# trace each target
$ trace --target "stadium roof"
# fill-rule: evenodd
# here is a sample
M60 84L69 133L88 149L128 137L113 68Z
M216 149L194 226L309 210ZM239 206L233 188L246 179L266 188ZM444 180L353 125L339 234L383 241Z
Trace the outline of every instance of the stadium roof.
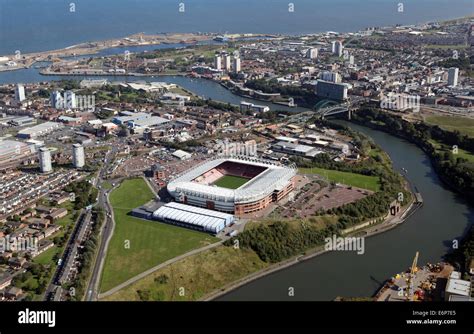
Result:
M280 189L287 185L293 176L296 175L296 166L283 166L267 160L249 157L232 157L230 158L219 158L205 162L196 166L175 178L168 184L167 189L172 194L177 194L181 193L198 197L207 198L211 200L227 202L244 203L256 200L271 193L276 189ZM267 169L237 189L234 190L210 185L201 184L192 181L196 178L226 161L238 163L266 167Z

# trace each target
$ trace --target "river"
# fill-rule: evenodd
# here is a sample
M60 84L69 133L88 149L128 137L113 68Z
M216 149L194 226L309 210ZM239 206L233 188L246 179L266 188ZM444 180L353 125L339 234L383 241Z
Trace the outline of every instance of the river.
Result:
M261 105L269 106L271 110L296 111L300 112L308 109L297 107L289 107L248 98L241 97L232 93L227 89L215 82L207 79L197 78L192 78L181 76L164 76L148 77L120 76L103 76L99 77L91 76L84 77L80 76L44 76L39 73L40 69L33 67L30 68L4 72L0 72L0 84L6 84L21 83L26 84L30 83L45 82L70 79L75 80L105 78L110 81L133 82L156 82L158 81L170 83L174 83L204 98L209 98L213 100L239 105L241 101L245 101ZM43 66L43 62L35 65Z
M400 171L402 167L408 170L407 178L418 188L424 199L424 206L398 228L382 234L368 238L365 245L365 254L359 255L348 252L334 252L325 254L264 277L239 288L217 299L219 300L331 300L338 296L371 296L383 281L398 272L405 270L411 263L416 251L420 251L420 263L441 261L443 255L447 253L455 238L459 238L474 221L474 209L469 207L461 197L444 187L433 169L427 156L416 146L403 140L381 132L350 123L346 123L352 128L370 136L391 156L395 168ZM164 76L155 78L142 78L147 81L162 81L175 83L199 95L220 101L239 104L241 100L252 101L235 95L215 82L203 79L193 79L186 77ZM0 73L0 83L33 82L63 79L63 77L47 77L37 74L38 70L33 68L12 72ZM256 101L257 103L269 105L273 109L300 111L304 109L289 108ZM114 77L113 80L138 80L138 78ZM289 286L296 290L294 297L288 297Z
M385 133L350 123L345 123L353 129L367 134L391 156L395 170L399 170L403 167L408 170L407 177L420 191L424 200L424 206L420 209L402 225L388 232L368 238L365 242L365 253L357 256L355 252L333 252L322 255L269 275L241 287L217 299L219 300L246 301L305 300L332 300L338 296L371 296L384 280L406 269L410 266L416 251L420 252L419 263L439 262L453 244L453 240L462 236L470 224L474 223L474 209L468 206L460 196L445 188L435 173L426 154L413 144ZM290 297L288 293L290 287L294 288L294 296Z

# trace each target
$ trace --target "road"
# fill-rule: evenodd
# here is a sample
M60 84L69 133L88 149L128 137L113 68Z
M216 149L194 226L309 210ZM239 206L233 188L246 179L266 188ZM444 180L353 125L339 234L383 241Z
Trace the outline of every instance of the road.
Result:
M112 146L112 150L106 153L104 160L104 164L99 173L97 179L97 185L99 189L98 201L96 205L104 209L106 220L101 232L101 241L94 265L91 277L88 284L85 300L88 301L92 301L97 300L99 291L100 277L105 260L106 253L108 245L113 233L115 225L112 208L109 201L108 196L113 188L108 190L103 188L103 183L108 169L113 161L118 150L118 146Z
M56 289L56 288L60 286L59 282L58 282L62 274L65 270L69 271L68 264L69 263L68 259L71 255L76 244L81 235L80 231L85 222L86 225L90 219L90 210L81 210L81 211L75 225L74 229L69 238L60 260L61 261L52 277L51 281L45 291L44 298L46 300L50 300L51 297Z
M135 276L115 287L99 295L99 298L104 298L126 287L143 278L164 267L181 260L188 257L199 253L218 246L225 242L228 238L222 240L204 247L196 249L176 257L164 262L141 273Z

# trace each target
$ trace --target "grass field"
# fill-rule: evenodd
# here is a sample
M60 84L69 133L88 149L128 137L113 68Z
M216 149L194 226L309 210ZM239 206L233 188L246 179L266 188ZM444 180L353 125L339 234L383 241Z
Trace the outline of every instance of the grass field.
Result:
M219 179L213 184L217 186L230 189L236 189L238 188L249 181L249 179L242 177L237 176L225 175Z
M151 200L154 196L142 178L126 180L110 194L110 201L114 209L115 227L108 249L101 280L101 292L106 291L140 273L165 261L194 249L216 242L218 239L206 234L162 223L140 219L127 215L131 210Z
M177 300L196 300L230 283L238 280L267 266L252 250L242 249L235 249L231 247L219 246L217 247L189 257L163 268L104 299L108 301L131 301L164 300L168 301Z
M57 253L63 249L56 246L54 246L39 255L34 258L32 262L45 265L55 265L52 261L52 260Z
M348 185L373 191L377 191L380 189L380 185L379 178L375 176L370 176L348 172L344 172L319 168L300 168L299 171L304 174L318 174L330 180L331 181Z
M470 161L470 162L474 162L474 155L467 151L460 148L458 148L458 152L455 156L456 158L458 157L466 159ZM449 146L441 143L432 139L430 141L436 149L437 150L442 152L451 151L452 153L453 148Z
M457 130L463 134L467 135L474 138L474 119L470 118L453 116L429 116L424 120L428 123L432 125L437 125L446 130L451 131Z

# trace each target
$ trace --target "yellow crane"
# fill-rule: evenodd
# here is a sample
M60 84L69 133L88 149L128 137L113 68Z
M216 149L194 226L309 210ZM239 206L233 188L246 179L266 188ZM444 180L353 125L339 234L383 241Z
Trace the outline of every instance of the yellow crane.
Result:
M417 251L415 256L413 260L412 266L411 266L407 281L407 287L406 300L408 301L412 300L414 293L413 295L411 290L412 279L413 279L415 274L417 271L417 263L419 255L419 252Z

